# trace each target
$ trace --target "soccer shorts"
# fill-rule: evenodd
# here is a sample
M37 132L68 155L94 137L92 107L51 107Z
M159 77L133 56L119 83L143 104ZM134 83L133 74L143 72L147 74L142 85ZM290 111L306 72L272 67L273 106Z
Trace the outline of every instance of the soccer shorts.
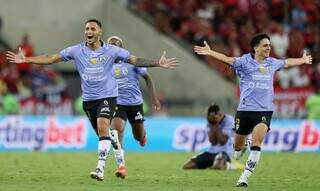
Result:
M252 133L253 129L257 124L262 123L266 124L268 128L268 132L270 129L270 125L273 112L271 111L265 111L261 112L257 111L237 111L235 118L235 131L237 134L244 135L250 135L248 134Z
M212 166L215 160L215 157L221 153L224 160L228 161L229 162L231 161L230 158L227 153L224 152L216 153L203 152L193 157L192 158L191 160L195 163L198 169L204 169L208 168Z
M116 111L115 112L115 116L113 117L118 117L124 120L125 121L127 120L127 118L131 125L135 123L142 123L146 120L144 120L144 116L143 105L141 104L139 105L129 106L121 105L117 105Z
M84 101L83 104L83 109L85 112L90 121L92 126L97 134L98 136L97 129L97 118L102 117L110 119L113 118L115 112L116 106L116 97L109 97L111 98L106 98L90 101Z

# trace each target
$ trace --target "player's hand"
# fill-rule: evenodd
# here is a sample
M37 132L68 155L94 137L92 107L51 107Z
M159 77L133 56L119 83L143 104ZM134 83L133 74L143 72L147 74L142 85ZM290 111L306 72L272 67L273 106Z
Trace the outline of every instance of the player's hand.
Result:
M159 111L161 108L161 104L159 100L157 99L156 99L152 101L152 108L157 111Z
M204 41L204 45L203 47L199 46L194 46L194 52L200 55L210 55L212 51L210 47L206 41Z
M11 63L25 63L26 61L25 55L24 54L21 48L19 46L19 50L17 54L14 53L10 51L7 52L6 56L7 60Z
M177 67L177 63L178 63L176 58L174 57L175 58L170 58L170 59L165 57L166 53L166 51L164 51L162 56L161 57L159 61L159 66L166 69L175 69Z
M302 58L303 59L305 64L312 64L312 56L311 55L307 55L307 52L308 51L304 50Z

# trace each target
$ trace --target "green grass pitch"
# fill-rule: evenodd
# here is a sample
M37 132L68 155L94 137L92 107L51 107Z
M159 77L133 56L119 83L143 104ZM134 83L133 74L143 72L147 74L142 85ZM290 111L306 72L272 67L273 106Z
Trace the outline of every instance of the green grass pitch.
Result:
M116 167L113 155L109 156L104 181L100 182L93 180L89 177L89 172L94 169L97 158L96 153L43 153L33 152L29 153L7 152L0 152L0 191L89 191L93 190L114 191L122 190L135 191L194 191L219 190L223 191L234 190L254 190L291 191L320 190L320 154L314 153L263 153L259 164L255 172L250 178L248 188L236 188L235 184L240 174L240 171L229 171L199 170L185 171L180 168L186 160L191 157L194 153L126 153L126 161L128 168L128 178L123 180L115 177L114 174ZM246 155L242 161L246 160Z

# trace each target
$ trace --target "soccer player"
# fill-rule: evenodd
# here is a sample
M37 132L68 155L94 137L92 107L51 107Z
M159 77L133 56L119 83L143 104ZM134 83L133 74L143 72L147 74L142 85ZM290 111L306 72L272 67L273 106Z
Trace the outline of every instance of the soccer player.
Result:
M118 83L118 88L119 94L117 98L117 108L115 112L115 115L112 120L111 127L117 131L111 130L114 134L116 142L120 143L116 149L114 149L116 159L118 167L116 174L117 177L125 178L127 175L127 170L125 164L123 146L123 136L125 125L128 120L132 128L132 132L134 137L143 147L146 143L146 132L144 128L144 123L143 99L141 91L139 85L139 77L142 76L146 82L151 98L152 104L154 109L159 110L161 106L156 94L155 87L151 75L147 72L146 68L137 67L120 60L113 65L113 72L116 79ZM122 39L116 36L108 37L108 43L119 47L123 48L123 43Z
M98 148L98 162L95 171L91 172L90 176L95 179L100 180L104 180L104 170L106 161L111 145L110 132L109 134L110 119L112 118L116 105L116 98L118 95L118 88L116 80L112 74L112 68L115 59L125 60L128 63L140 67L160 67L170 69L175 67L177 62L176 58L167 59L164 52L161 58L156 61L140 58L130 54L127 50L105 43L101 39L102 33L101 22L95 19L91 19L85 22L85 42L69 47L56 54L50 55L45 55L33 57L25 57L21 51L21 50L16 54L12 52L7 52L7 58L9 62L16 63L49 64L65 61L74 60L75 65L81 79L81 84L83 103L83 107L95 131L99 137Z
M271 48L270 37L266 34L256 34L251 40L250 45L252 49L252 53L245 54L240 57L229 57L211 49L205 41L203 47L199 46L194 47L195 52L200 55L208 55L229 65L234 69L236 73L240 78L240 101L235 118L235 149L234 158L239 159L243 153L242 150L246 141L247 135L252 134L250 152L245 168L237 182L236 187L248 187L248 178L253 172L260 159L261 149L261 145L266 134L270 129L270 123L274 107L273 101L274 97L273 82L273 78L276 71L284 67L290 67L305 64L312 64L312 57L304 51L303 56L299 58L290 58L283 60L269 57Z
M233 134L234 118L230 115L223 113L220 109L218 105L214 104L208 107L207 114L207 121L208 135L211 145L207 151L199 154L193 157L188 161L184 164L183 169L203 169L211 167L214 169L223 170L231 170L231 158L233 151L233 144L232 140L233 138Z

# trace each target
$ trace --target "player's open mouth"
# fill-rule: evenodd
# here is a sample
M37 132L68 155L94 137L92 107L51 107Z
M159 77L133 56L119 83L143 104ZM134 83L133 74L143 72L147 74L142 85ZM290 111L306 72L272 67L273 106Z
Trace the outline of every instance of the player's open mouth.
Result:
M88 39L92 39L94 37L92 36L87 36Z

